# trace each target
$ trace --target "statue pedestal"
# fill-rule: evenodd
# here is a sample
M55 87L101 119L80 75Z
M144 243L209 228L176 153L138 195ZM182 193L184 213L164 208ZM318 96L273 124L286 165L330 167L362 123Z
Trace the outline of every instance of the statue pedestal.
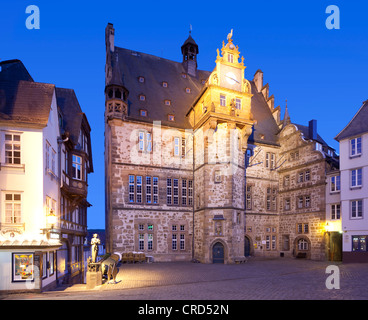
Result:
M87 271L86 278L86 284L87 284L86 288L88 289L92 289L96 287L97 286L102 285L102 275L101 271Z
M86 289L92 289L96 287L97 286L102 285L102 272L99 263L90 263L88 266L88 270L86 276Z

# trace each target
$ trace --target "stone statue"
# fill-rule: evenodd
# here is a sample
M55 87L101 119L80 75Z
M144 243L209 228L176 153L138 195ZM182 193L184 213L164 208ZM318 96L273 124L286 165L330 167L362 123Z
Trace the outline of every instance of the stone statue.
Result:
M98 239L98 234L94 234L92 239L91 240L91 245L92 263L96 263L96 261L98 254L98 246L100 243L100 239Z

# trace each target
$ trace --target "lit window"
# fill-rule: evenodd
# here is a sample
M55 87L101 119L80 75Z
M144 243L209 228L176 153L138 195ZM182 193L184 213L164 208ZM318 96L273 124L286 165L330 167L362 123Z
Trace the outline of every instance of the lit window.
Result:
M187 75L184 73L182 73L182 78L187 78Z
M168 83L166 82L162 82L162 87L166 87L164 88L168 87Z
M190 88L186 88L186 93L191 93L191 89Z
M5 136L5 163L8 164L21 164L21 138L19 134L6 133Z
M5 223L12 224L17 224L22 222L21 215L21 194L19 193L14 193L6 192L5 195Z
M144 83L145 82L145 78L142 76L141 75L138 79L138 80L140 83Z
M171 105L171 100L165 100L165 105Z
M356 137L358 138L351 139L350 142L350 155L352 156L356 156L360 155L362 151L361 146L361 137Z
M367 251L368 236L366 235L355 235L353 236L352 237L352 251L360 251L367 252L368 250Z
M140 101L145 101L146 99L145 95L140 95L139 97Z
M232 56L234 55L229 53L228 56L228 62L233 63L234 57Z
M175 121L175 116L173 115L168 115L168 121Z

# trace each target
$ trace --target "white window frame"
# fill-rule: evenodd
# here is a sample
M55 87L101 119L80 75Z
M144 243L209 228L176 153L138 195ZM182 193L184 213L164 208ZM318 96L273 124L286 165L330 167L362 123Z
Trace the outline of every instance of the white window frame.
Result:
M362 219L363 217L363 201L362 199L359 199L355 200L351 200L350 203L350 219ZM360 209L359 211L359 207L360 205Z
M336 192L340 192L341 186L341 180L340 175L334 175L336 176L331 176L330 181L330 192L332 193Z
M350 184L351 188L357 188L362 187L362 184L363 172L362 168L355 168L357 169L352 169L350 175Z
M362 141L361 137L355 137L357 138L350 139L349 147L350 149L350 155L351 157L360 156L362 152Z
M72 178L77 180L81 180L84 178L82 177L83 171L83 161L82 157L74 154L72 156ZM80 162L77 160L80 159Z
M331 204L330 207L330 219L333 220L340 220L341 218L341 207L340 203L335 203L337 204Z
M21 133L9 132L5 132L4 135L4 163L7 165L16 166L20 166L22 163L22 146L21 148L22 142L21 144L22 137ZM15 140L14 137L19 137L19 140ZM7 139L7 135L9 137L10 135L11 139L11 140ZM19 162L20 163L15 163L15 162ZM19 152L19 157L18 155Z
M22 211L23 208L22 203L23 194L22 192L10 191L4 191L3 193L4 205L4 212L3 221L7 224L19 224L23 222ZM7 199L7 195L11 195L11 199ZM17 199L15 199L15 196L17 196ZM19 195L19 200L18 198Z

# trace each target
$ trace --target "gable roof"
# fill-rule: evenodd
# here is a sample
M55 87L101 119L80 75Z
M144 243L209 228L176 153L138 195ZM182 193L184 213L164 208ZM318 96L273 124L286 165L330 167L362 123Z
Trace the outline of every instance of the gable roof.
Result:
M194 77L186 73L182 63L173 61L155 56L122 48L115 47L115 51L118 56L118 64L124 85L129 92L128 101L128 119L150 122L155 121L161 121L162 125L180 128L191 128L189 121L186 116L188 108L199 93L203 86L202 80L206 80L211 73L207 71L197 70L197 75ZM140 116L141 109L147 110L147 117ZM168 114L175 116L175 121L168 121ZM145 95L145 100L141 101L139 95ZM139 82L139 77L144 77L144 82ZM170 105L165 105L165 100L170 100ZM167 82L167 87L163 87L162 82ZM186 88L190 88L190 93L186 93ZM182 74L186 74L186 78L182 78Z
M278 140L279 128L265 99L263 94L257 90L255 83L253 81L249 81L251 85L251 92L253 95L251 99L251 111L253 115L253 119L257 121L256 122L253 127L253 132L249 138L249 143L261 143L265 144L278 145Z
M347 125L335 138L335 140L339 141L368 132L368 100L367 100L363 102L363 104L358 111Z
M50 109L54 92L54 85L50 84L40 83L20 80L22 81L16 82L0 81L0 120L5 120L9 123L28 125L37 125L43 127L47 125L49 117Z
M21 80L28 81L34 81L33 79L24 65L21 61L17 59L12 59L14 60L1 61L0 64L1 69L0 76L0 80L5 81L16 81L16 82Z

